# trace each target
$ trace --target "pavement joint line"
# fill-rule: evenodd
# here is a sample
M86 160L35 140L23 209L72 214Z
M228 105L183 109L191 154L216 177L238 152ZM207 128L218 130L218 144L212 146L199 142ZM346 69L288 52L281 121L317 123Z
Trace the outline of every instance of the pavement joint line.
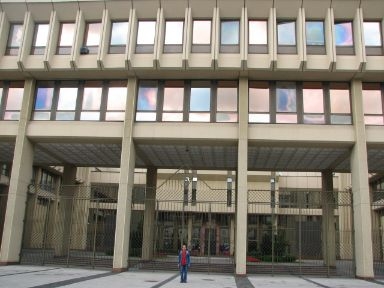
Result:
M59 268L52 268L50 269L37 270L29 271L19 272L15 273L0 275L0 277L3 277L15 275L25 274L32 273L41 272L54 270L61 269Z
M236 287L241 288L255 288L248 278L248 277L241 276L237 276L235 277Z
M168 283L179 276L180 274L178 273L161 282L151 287L152 288L158 288Z
M68 285L86 281L95 279L99 278L108 277L106 276L116 275L116 273L112 272L108 272L106 273L105 273L94 275L87 276L71 279L56 282L30 287L31 288L53 288L60 287Z
M320 287L327 288L331 288L331 287L317 282L313 280L311 280L307 278L303 277L298 277L306 281L316 285Z

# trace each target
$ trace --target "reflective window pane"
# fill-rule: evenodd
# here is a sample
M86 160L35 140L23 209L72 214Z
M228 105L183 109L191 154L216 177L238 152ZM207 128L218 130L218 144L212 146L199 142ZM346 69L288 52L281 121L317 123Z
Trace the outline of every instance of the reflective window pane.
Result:
M24 90L24 88L9 88L8 90L8 94L6 106L6 110L20 110L21 108Z
M269 112L269 88L250 88L249 91L249 112Z
M89 121L98 121L100 118L100 112L81 112L80 119L80 120Z
M384 123L384 121L383 116L364 116L364 123L367 125L383 125Z
M322 21L307 21L306 24L306 44L309 45L321 45L321 46L325 45L324 28L324 22Z
M33 116L33 120L50 120L51 114L51 112L49 112L45 111L45 112L40 111L38 112L34 112Z
M126 106L127 88L125 87L109 87L108 92L107 106L107 110L120 110L124 111Z
M239 36L240 30L239 21L221 21L221 34L220 32L221 45L238 45L239 43Z
M165 45L172 44L179 45L183 44L183 32L184 22L182 21L166 21L165 30L165 38L164 43Z
M208 113L189 113L189 121L192 122L210 122L210 114Z
M88 23L87 26L87 33L86 37L85 46L98 46L100 42L101 35L101 31L102 25L99 21L98 23Z
M262 45L268 44L267 43L267 21L258 21L253 20L249 21L249 44Z
M211 21L209 20L194 20L193 23L193 28L192 43L195 44L210 44L211 42Z
M101 99L102 89L101 87L85 87L84 90L82 108L84 110L100 110Z
M63 121L67 121L74 120L75 118L75 112L57 112L56 115L56 120Z
M238 117L237 113L217 113L216 116L216 122L236 122L238 121Z
M10 29L8 43L8 47L20 47L22 41L22 37L23 31L22 32L23 26L23 24L11 24Z
M291 21L289 22L284 22L278 23L277 27L278 37L278 45L296 45L296 26L295 21Z
M137 106L137 110L141 110L154 111L156 110L157 100L157 91L158 91L157 87L139 87L138 96Z
M287 123L285 124L293 123L297 123L297 115L295 114L276 114L276 123Z
M379 90L363 90L363 96L364 114L381 114L383 113L382 108L382 104L381 91Z
M106 112L105 120L108 121L124 121L125 113L123 112Z
M197 88L192 87L191 89L190 104L190 111L210 111L211 89L209 88Z
M184 88L180 87L165 87L164 90L164 97L163 110L166 111L182 111L183 109L184 92Z
M323 96L323 90L321 89L303 89L303 105L304 113L324 113Z
M59 90L59 97L58 106L58 110L75 110L76 106L77 94L78 88L71 88L61 87Z
M47 43L49 32L49 24L37 24L35 28L36 30L36 34L34 46L41 46L45 47Z
M162 121L175 122L182 122L183 120L183 114L181 113L163 113L162 116Z
M350 113L350 103L349 90L337 89L330 89L330 97L331 109L331 113Z
M335 34L336 46L353 46L353 37L352 22L343 22L341 23L335 23Z
M3 95L3 88L0 87L0 108L1 110Z
M237 111L237 88L233 87L218 87L217 90L217 111Z
M54 88L49 88L39 87L37 90L36 100L35 105L35 110L50 110L52 105L52 101L54 90Z
M311 115L307 114L305 115L303 120L305 124L325 124L325 116L323 115Z
M297 111L296 104L296 89L294 88L277 88L276 91L276 111L279 112L295 112Z
M124 45L124 47L127 43L128 35L128 31L129 25L128 21L125 21L121 22L114 22L112 23L111 40L110 45Z
M270 123L270 115L268 114L249 114L249 123Z
M72 46L74 37L75 29L75 23L61 23L61 31L60 35L59 46Z
M156 121L156 113L152 112L153 113L141 112L137 112L136 115L136 121Z
M352 123L352 119L351 116L345 115L331 115L331 124L334 124L347 125Z
M156 25L156 21L139 21L138 24L137 40L137 44L149 44L153 45L154 44L155 34Z
M365 46L382 46L382 42L381 29L380 27L381 23L379 22L365 22L363 23L364 35L364 40Z
M6 111L4 114L4 120L11 120L9 121L19 120L20 118L20 112L16 111Z

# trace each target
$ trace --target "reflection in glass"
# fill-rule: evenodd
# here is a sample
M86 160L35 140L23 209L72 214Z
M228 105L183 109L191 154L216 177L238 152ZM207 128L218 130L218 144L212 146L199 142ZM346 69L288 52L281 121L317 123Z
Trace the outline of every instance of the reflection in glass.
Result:
M22 31L23 25L21 24L11 24L10 29L8 43L8 47L20 47L22 40Z
M263 45L267 44L267 21L260 21L250 20L249 23L249 44L253 45Z
M287 123L285 124L292 123L297 123L297 115L295 114L276 114L276 123Z
M269 112L269 88L250 88L249 91L249 112Z
M108 110L120 110L125 111L126 104L127 88L125 87L110 87L108 90L107 109Z
M3 88L0 88L0 108L0 110L2 105L1 104L2 104L3 92Z
M216 122L236 122L238 121L238 117L237 113L217 113L216 116Z
M63 121L67 121L74 120L75 116L75 112L57 112L56 115L56 120Z
M331 115L331 124L338 124L342 125L351 124L352 122L351 116L347 115Z
M237 88L233 87L218 87L217 90L217 111L237 111Z
M138 96L137 110L141 110L154 111L156 110L157 98L157 87L139 87Z
M323 90L321 89L303 89L303 105L304 113L323 113L324 111L323 98Z
M100 110L101 99L102 89L101 87L85 87L84 90L83 100L82 107L83 110Z
M239 25L239 21L221 21L221 45L238 45L239 43L239 31L240 33Z
M367 125L383 125L384 123L383 116L364 116L364 123Z
M87 26L88 27L87 32L85 44L87 46L98 46L100 42L101 32L101 30L102 26L100 22L96 23L88 23Z
M137 112L136 115L136 121L156 121L156 113L154 112L149 112L151 113L145 112Z
M50 110L52 105L52 100L53 96L54 88L47 88L39 87L37 91L35 106L35 110Z
M81 112L80 119L80 120L89 121L98 121L100 118L100 112Z
M24 88L9 88L8 91L8 95L7 99L6 110L16 110L20 111L22 103Z
M125 116L125 113L123 112L106 112L105 120L108 121L123 121Z
M15 120L19 120L20 118L20 112L16 111L6 111L4 114L4 120L11 120L9 121Z
M276 91L276 104L277 112L296 112L296 89L294 88L277 88Z
M172 44L179 45L183 44L183 26L184 22L182 21L166 21L165 30L165 39L164 43L165 45Z
M164 90L164 96L163 111L182 111L183 109L184 88L180 87L165 87Z
M33 116L33 120L50 120L51 114L52 113L47 111L43 112L41 111L39 112L34 112Z
M183 114L181 113L163 113L162 116L162 121L175 122L182 122L183 120Z
M380 26L381 22L365 22L363 23L364 35L364 40L365 46L382 46L382 39Z
M270 123L270 115L268 114L249 114L249 123Z
M352 22L344 22L340 23L335 23L335 34L336 46L353 46L353 41L352 26Z
M71 54L71 51L74 38L75 28L75 23L61 23L60 29L60 36L59 43L57 49L57 54L63 55L67 55Z
M36 34L35 41L34 45L37 46L41 47L45 47L48 39L49 28L49 24L37 24L36 27Z
M190 105L190 111L210 111L210 88L191 88Z
M295 21L291 21L289 22L284 22L278 23L277 30L278 28L278 45L296 45L296 33L295 29L296 29Z
M211 42L211 21L209 20L194 20L193 22L193 26L192 43L195 44L210 44Z
M321 45L321 46L325 45L324 28L324 22L322 21L307 21L306 24L306 44L309 45Z
M330 95L331 113L350 113L350 105L349 90L339 89L330 89Z
M111 40L110 45L121 45L125 46L127 44L128 32L129 23L126 21L122 22L113 22L112 25Z
M382 108L382 104L381 91L379 90L363 90L363 96L364 114L381 114L383 113Z
M149 44L153 45L154 43L155 35L156 21L139 21L138 24L137 40L137 44Z
M325 122L325 116L323 115L314 115L306 114L308 115L304 115L304 119L303 119L305 124L324 124Z
M210 114L208 113L189 113L189 121L192 122L210 122Z
M59 90L59 97L58 106L58 110L75 110L76 106L77 94L77 88L69 88L61 87Z

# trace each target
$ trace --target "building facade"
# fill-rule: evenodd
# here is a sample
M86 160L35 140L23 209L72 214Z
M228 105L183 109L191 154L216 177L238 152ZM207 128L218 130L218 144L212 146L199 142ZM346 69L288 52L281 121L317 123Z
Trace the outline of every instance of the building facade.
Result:
M384 169L384 105L383 0L243 0L188 0L20 1L3 0L0 4L0 162L3 168L0 222L2 234L0 260L2 264L19 263L24 248L32 248L39 243L52 248L50 253L57 258L90 248L96 249L96 240L88 241L88 232L102 225L106 235L114 235L106 242L115 272L127 269L131 257L148 261L175 252L182 242L187 242L195 257L218 256L231 259L236 274L244 274L258 268L253 262L281 259L289 254L300 255L298 263L321 256L321 260L329 269L349 259L356 277L371 278L375 276L374 264L383 261L381 185L380 176ZM32 232L52 226L52 234ZM145 180L135 179L142 169ZM139 239L136 248L132 230ZM45 211L44 218L36 211ZM55 221L62 223L58 229Z

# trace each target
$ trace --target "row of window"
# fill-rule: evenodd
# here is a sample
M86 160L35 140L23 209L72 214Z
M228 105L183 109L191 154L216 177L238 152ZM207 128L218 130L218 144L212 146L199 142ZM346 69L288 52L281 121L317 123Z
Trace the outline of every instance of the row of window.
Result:
M289 123L312 124L352 124L350 89L348 83L338 82L314 82L250 81L248 94L249 100L248 110L249 123ZM150 81L146 80L139 83L136 105L136 113L135 120L139 122L147 121L158 122L230 122L234 123L238 121L238 81L186 81L182 80L160 81ZM98 81L39 81L36 88L32 120L83 121L124 121L127 95L127 81ZM363 83L363 100L365 125L384 125L384 85L379 83ZM19 120L24 91L22 81L0 83L0 120Z
M240 53L240 20L220 20L220 53ZM268 20L248 20L248 53L268 53ZM196 53L211 53L212 20L206 19L194 19L192 25L192 43L191 52ZM296 20L282 20L277 22L277 35L278 53L287 54L297 54ZM324 21L318 20L308 20L305 25L307 54L326 54L325 44L326 40L325 34ZM163 53L181 53L183 44L184 20L167 20L165 24L164 42ZM156 33L156 20L138 20L135 53L153 53ZM382 26L381 21L367 21L363 23L364 39L367 55L383 55ZM108 54L125 54L129 33L129 21L113 21L111 27ZM353 21L335 22L335 42L338 54L354 54ZM83 42L82 54L97 54L103 29L101 22L87 22ZM60 31L56 50L56 54L64 55L71 53L76 31L76 22L62 22L60 26ZM35 23L33 42L30 55L43 55L49 38L49 23ZM17 55L22 42L23 34L23 23L11 23L6 51L6 55Z

